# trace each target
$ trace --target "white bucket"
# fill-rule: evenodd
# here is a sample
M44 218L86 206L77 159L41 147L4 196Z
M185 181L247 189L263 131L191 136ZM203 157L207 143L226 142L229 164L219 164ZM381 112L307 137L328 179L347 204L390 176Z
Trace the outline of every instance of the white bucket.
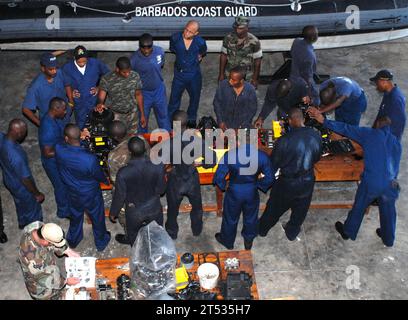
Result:
M201 265L200 265L197 270L197 274L199 278L200 286L204 289L209 290L215 288L217 285L218 280L219 276L219 270L217 266L215 264L211 263L205 263Z

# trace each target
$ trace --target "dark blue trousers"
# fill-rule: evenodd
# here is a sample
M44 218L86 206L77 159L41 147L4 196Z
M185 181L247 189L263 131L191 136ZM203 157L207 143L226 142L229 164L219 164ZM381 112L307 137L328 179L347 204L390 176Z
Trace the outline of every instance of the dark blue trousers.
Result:
M370 186L370 182L364 181L364 178L360 184L357 191L353 207L349 213L344 225L344 232L353 240L357 239L357 235L363 219L365 211L370 204L376 199L378 199L379 204L380 226L383 243L388 246L393 246L395 238L396 223L397 215L395 205L395 203L398 198L399 192L399 188L397 184L391 182L387 183L386 182L382 188L374 188Z
M221 228L221 239L227 247L233 247L236 236L238 223L242 212L243 214L243 227L241 233L245 241L251 242L257 235L257 224L259 208L259 193L255 184L249 183L251 184L230 184L225 194L223 209L223 216Z
M170 121L168 115L168 110L166 92L166 88L163 82L158 89L151 91L142 90L144 102L144 112L147 123L148 122L150 113L152 108L153 108L157 121L159 128L169 131L171 130ZM144 129L142 128L139 121L138 133L148 133L148 123Z
M285 231L289 240L294 240L300 232L303 223L307 215L311 202L315 181L314 177L309 176L292 179L284 178L280 177L272 188L265 211L259 221L259 234L266 235L271 228L277 223L282 215L291 208L291 214L290 219L286 225L286 229Z
M80 243L83 238L83 230L84 212L86 211L92 223L93 233L95 244L98 251L103 251L110 241L110 235L107 231L105 222L104 205L102 194L100 190L97 192L86 192L79 194L70 190L69 195L71 216L70 214L70 226L66 238L71 248L75 248Z
M190 214L191 224L191 228L194 235L198 235L201 233L203 226L203 213L201 193L198 173L193 176L188 181L184 181L183 179L171 174L169 175L166 193L166 198L168 207L167 212L167 219L165 225L166 230L173 239L177 238L179 227L177 221L179 210L179 208L184 196L187 197L192 207Z
M194 72L179 72L175 69L174 75L169 103L168 106L168 113L170 121L171 121L174 112L179 110L181 102L182 95L185 89L188 93L190 98L189 106L187 111L188 115L188 120L196 121L200 98L202 85L202 77L200 69Z
M42 164L44 169L52 184L54 189L55 200L57 205L57 216L60 218L66 218L69 214L69 202L67 196L67 189L61 178L55 159L45 159L41 157Z
M96 101L95 99L95 104L87 103L82 103L78 105L75 105L74 110L74 115L76 124L78 125L81 130L84 129L87 119L87 118L89 114L95 106L96 105Z
M367 101L366 96L363 91L358 99L346 99L341 106L335 109L335 120L346 123L352 125L359 125L362 113L364 113L367 107Z

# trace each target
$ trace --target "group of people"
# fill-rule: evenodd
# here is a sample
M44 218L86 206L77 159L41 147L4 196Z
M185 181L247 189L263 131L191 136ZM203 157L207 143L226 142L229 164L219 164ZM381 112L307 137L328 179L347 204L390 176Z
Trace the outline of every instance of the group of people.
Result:
M177 145L177 136L195 128L202 84L200 65L206 54L206 42L199 34L199 23L193 20L188 22L182 31L170 37L170 51L175 54L174 75L168 104L162 70L165 60L164 49L154 45L152 36L144 33L139 39L139 49L130 57L119 57L112 72L101 60L91 57L84 46L74 48L74 59L57 69L57 56L51 53L43 54L40 61L41 71L28 88L23 104L22 113L37 126L42 165L53 186L58 218L69 218L70 224L66 237L60 226L44 223L41 206L45 196L38 188L29 166L27 155L21 145L27 135L27 125L23 119L10 120L7 134L0 133L0 161L4 184L13 196L17 213L19 228L24 230L20 252L20 259L29 292L35 298L53 297L66 283L74 283L72 279L56 281L56 273L50 283L39 277L41 272L52 274L48 265L56 265L52 258L34 273L32 265L54 251L58 254L77 255L73 250L83 238L82 226L85 211L91 219L95 244L98 251L103 251L112 237L105 224L104 205L100 183L109 183L96 156L82 146L81 141L88 138L87 119L90 112L113 111L115 119L108 129L116 147L109 153L110 179L114 186L110 215L110 222L120 221L126 231L114 237L119 243L133 245L140 227L154 220L164 226L172 239L177 239L179 231L177 219L181 202L186 195L191 203L191 228L194 236L199 236L203 228L203 213L198 166L209 168L217 165L217 154L203 139L194 140L205 159L174 159L174 149L179 146L181 155L192 141L181 140L181 146ZM398 176L401 153L401 140L406 121L405 97L393 81L393 73L383 69L371 79L384 97L373 127L359 127L360 120L367 107L366 93L357 82L346 77L334 77L321 83L317 74L317 58L312 44L318 40L318 30L313 26L304 27L302 38L294 39L291 51L291 72L288 78L275 81L268 87L261 113L255 118L258 105L256 91L261 67L262 51L260 41L249 32L249 18L237 17L233 26L234 30L224 38L220 56L219 83L213 102L217 125L221 130L261 128L265 120L277 106L277 119L286 118L290 129L276 143L270 156L261 151L248 135L219 160L213 183L225 192L221 231L214 236L226 249L233 249L239 220L242 212L244 247L250 250L257 235L264 237L278 222L283 214L291 209L290 221L282 226L288 239L292 241L297 238L310 206L315 183L314 166L323 153L320 133L304 124L304 115L298 105L308 105L307 113L326 128L352 139L362 146L364 153L364 170L353 207L344 223L336 222L335 227L343 239L356 239L366 208L376 200L380 213L380 227L376 232L386 246L392 246L395 239L396 216L395 203L399 194ZM168 154L152 154L149 145L140 134L148 132L148 120L152 108L155 114L159 128L170 132L174 123L181 124L181 132L176 132L166 141ZM259 189L266 192L272 187L265 211L259 219ZM245 154L257 164L252 174L243 174ZM189 92L190 100L187 112L179 110L183 91ZM167 202L167 219L165 223L160 198L165 193ZM0 243L7 242L7 237L0 224ZM335 121L328 120L324 115L334 110ZM153 161L154 157L166 158L162 164ZM76 124L70 123L73 113Z

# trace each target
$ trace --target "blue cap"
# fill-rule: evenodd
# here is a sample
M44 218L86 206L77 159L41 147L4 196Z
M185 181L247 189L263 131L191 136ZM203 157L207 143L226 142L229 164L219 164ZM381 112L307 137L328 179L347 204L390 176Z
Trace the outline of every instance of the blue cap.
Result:
M57 59L53 54L49 53L44 53L41 57L41 58L40 62L42 66L47 67L57 67Z

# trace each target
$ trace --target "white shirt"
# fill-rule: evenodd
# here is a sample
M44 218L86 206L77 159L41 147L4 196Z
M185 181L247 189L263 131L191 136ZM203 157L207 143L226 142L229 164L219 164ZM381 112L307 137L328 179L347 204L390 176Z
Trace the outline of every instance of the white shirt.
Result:
M77 68L82 75L84 75L86 68L86 63L84 67L80 67L76 62L74 59L74 63Z

